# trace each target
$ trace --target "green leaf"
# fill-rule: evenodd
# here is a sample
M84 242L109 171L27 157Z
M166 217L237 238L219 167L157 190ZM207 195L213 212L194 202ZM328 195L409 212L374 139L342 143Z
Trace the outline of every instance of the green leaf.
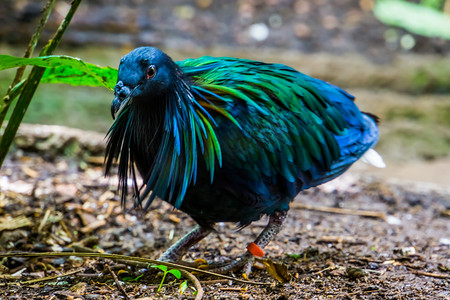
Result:
M405 1L383 0L378 0L374 8L374 14L380 21L388 25L401 27L413 33L431 37L440 37L446 39L450 39L450 17L442 12L436 10L425 6Z
M166 273L167 271L167 266L163 265L154 265L150 266L153 268L157 268L161 270Z
M182 278L181 277L181 272L178 270L176 269L172 269L167 272L170 273L173 275L178 279Z
M186 279L185 281L180 284L179 291L180 295L182 295L184 293L188 286L187 281Z
M103 67L81 61L81 59L62 55L55 55L30 58L17 57L6 55L0 55L0 70L12 68L27 65L37 66L46 68L45 72L40 82L49 83L64 83L76 86L84 85L85 86L104 86L111 90L113 90L117 77L117 70L110 67Z
M142 274L138 275L138 276L134 278L129 276L123 278L122 280L126 282L137 281L142 277L143 277L144 274Z

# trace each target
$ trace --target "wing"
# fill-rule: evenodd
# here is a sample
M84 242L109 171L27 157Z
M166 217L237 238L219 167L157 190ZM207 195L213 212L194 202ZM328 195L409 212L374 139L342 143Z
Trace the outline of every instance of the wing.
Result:
M302 189L317 185L330 180L341 174L367 150L376 143L378 135L377 127L374 121L360 112L353 101L354 97L337 87L317 79L312 78L284 65L276 64L267 64L243 59L203 57L198 59L186 60L178 64L189 78L195 95L200 104L213 115L217 123L215 128L222 151L224 167L230 166L232 170L242 170L256 178L274 178L280 175L289 182L301 181Z

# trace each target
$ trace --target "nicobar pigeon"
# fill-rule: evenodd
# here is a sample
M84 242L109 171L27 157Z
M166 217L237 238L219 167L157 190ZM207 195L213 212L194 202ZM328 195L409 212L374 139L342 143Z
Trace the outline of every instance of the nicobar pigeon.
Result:
M372 149L378 139L377 118L372 114L361 112L354 102L354 97L339 87L301 73L288 66L236 58L207 56L176 62L158 48L140 47L121 58L111 109L114 121L109 131L105 159L105 170L107 175L118 164L119 188L123 203L127 198L130 181L136 205L148 209L155 198L160 198L192 217L199 225L168 249L159 259L179 263L189 248L212 232L216 222L233 222L245 227L265 215L269 216L268 224L251 245L261 251L281 229L291 202L299 192L332 180L343 173L356 161L361 158L379 167L384 165L382 158ZM252 267L254 251L247 250L240 259L215 266L212 271L225 272L241 269L247 276ZM138 184L138 176L142 177L143 185Z

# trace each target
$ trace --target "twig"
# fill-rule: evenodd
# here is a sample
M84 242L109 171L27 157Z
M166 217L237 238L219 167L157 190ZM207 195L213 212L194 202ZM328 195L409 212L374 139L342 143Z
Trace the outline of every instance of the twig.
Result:
M318 211L323 212L334 213L339 214L354 215L367 217L378 218L385 220L386 218L386 214L382 212L373 211L369 211L349 209L338 208L321 206L316 206L305 204L297 203L293 203L292 205L291 203L291 208L298 209L302 209Z
M333 270L340 268L340 267L332 265L332 266L326 268L315 272L309 275L311 276L318 275L322 276L322 273L326 271Z
M355 245L366 244L366 242L365 241L357 240L353 237L349 236L323 236L317 240L317 243L345 243Z
M156 265L164 265L170 268L181 270L185 270L191 272L195 272L199 273L229 280L236 282L254 285L272 285L272 283L268 283L251 281L236 278L216 273L182 265L174 263L166 262L138 257L134 257L125 255L112 254L100 253L88 253L66 252L44 252L40 253L26 252L16 252L14 253L0 253L0 258L7 257L63 257L70 256L83 257L106 258L111 259L115 261L120 261L125 263L127 261L139 262L141 266Z
M47 209L43 218L42 219L40 224L38 228L38 233L41 233L42 230L49 217L51 212L50 209Z
M433 273L420 271L412 270L412 273L419 275L431 277L443 279L450 279L450 275L445 274Z
M117 287L118 287L119 291L124 295L125 299L129 300L130 299L128 295L120 283L115 273L113 272L108 264L105 264L106 267L113 277Z
M0 277L0 279L7 280L16 280L20 278L20 275L13 275L5 274L1 274Z
M181 273L191 281L194 285L197 291L197 293L195 297L195 300L199 300L203 298L204 291L199 280L192 274L191 273L184 270L180 270Z
M236 287L238 288L228 287L223 287L225 288L220 288L221 291L228 291L243 292L247 291L247 288L242 288Z
M67 272L62 274L40 278L26 281L22 281L18 283L20 284L33 284L39 282L51 280L56 279L62 277L69 276L82 271L84 270L82 268L78 268L78 269L70 271ZM17 284L17 283L0 283L0 286L4 286L8 285Z
M208 280L200 281L200 283L208 285L210 284L223 283L227 283L230 281L226 279L218 279L216 280Z

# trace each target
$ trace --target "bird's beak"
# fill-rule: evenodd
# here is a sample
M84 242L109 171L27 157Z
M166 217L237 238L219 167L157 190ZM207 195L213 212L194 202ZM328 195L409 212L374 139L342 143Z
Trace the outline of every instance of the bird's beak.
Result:
M115 87L114 92L115 90L115 97L111 105L111 114L113 119L115 119L115 116L120 114L124 107L126 107L132 97L131 96L132 93L129 87L124 85L122 81L118 81L118 82Z
M121 104L121 100L120 102L119 96L116 96L113 101L111 105L111 115L114 120L115 118L116 113L119 111Z

